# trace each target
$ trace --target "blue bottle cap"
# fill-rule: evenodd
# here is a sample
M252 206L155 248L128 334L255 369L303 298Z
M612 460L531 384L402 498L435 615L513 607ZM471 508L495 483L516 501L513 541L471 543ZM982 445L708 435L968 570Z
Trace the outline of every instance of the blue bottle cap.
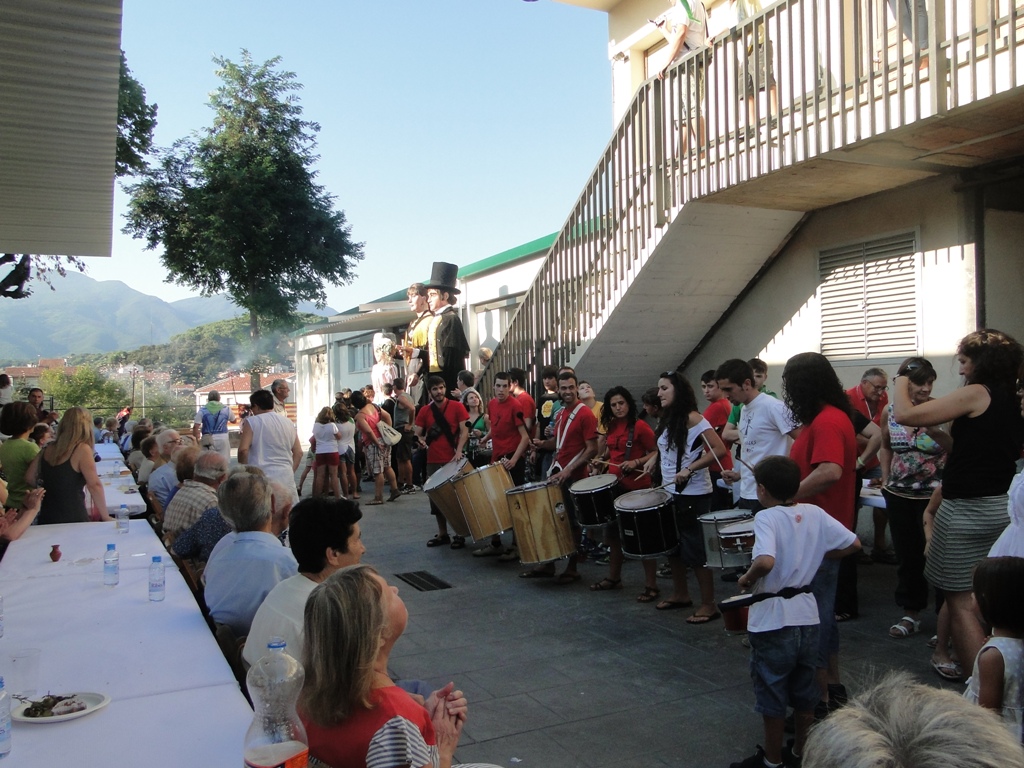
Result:
M162 560L161 556L153 556L152 558L152 562L154 563L158 563L162 562Z
M111 543L108 543L107 545L107 549L108 551L115 550L115 544Z

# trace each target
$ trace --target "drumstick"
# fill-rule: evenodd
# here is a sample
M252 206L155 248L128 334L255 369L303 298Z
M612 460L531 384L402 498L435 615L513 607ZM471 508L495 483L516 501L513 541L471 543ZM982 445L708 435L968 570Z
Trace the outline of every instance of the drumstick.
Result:
M746 462L741 458L737 456L736 459L738 461L745 467L753 473L754 469L751 465Z
M725 472L726 471L722 463L716 455L704 433L702 431L701 435L700 435L708 450L711 454L715 460L718 465L721 472Z

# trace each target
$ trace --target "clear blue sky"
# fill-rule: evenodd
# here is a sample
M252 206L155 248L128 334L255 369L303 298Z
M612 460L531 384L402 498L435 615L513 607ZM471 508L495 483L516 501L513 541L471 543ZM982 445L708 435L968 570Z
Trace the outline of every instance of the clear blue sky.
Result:
M300 96L305 118L320 123L318 177L346 214L355 240L365 243L365 257L351 286L329 288L328 303L339 310L379 297L429 275L433 260L465 264L560 229L611 134L610 66L607 57L607 17L602 13L552 2L513 0L309 0L293 3L245 0L125 0L122 43L132 72L159 108L156 144L163 147L211 123L208 94L217 86L212 55L238 59L243 47L259 62L278 55L304 86ZM193 295L189 289L163 282L166 273L155 254L121 232L127 197L118 189L115 200L113 258L87 260L92 278L123 280L138 290L172 300Z

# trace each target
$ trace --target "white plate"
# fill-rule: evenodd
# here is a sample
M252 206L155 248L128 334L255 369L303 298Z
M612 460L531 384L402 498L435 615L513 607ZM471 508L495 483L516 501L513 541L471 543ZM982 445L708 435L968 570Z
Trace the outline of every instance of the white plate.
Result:
M12 720L19 722L43 724L62 722L82 717L106 706L110 701L110 697L104 694L96 693L78 693L74 696L87 705L85 709L67 714L50 717L26 717L22 712L31 705L27 703L19 705L11 714Z

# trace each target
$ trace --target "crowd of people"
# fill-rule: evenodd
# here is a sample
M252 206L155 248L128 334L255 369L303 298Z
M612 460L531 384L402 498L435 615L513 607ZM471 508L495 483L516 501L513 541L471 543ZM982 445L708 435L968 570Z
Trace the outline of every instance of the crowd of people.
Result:
M392 675L386 662L407 617L397 589L362 564L360 482L374 488L373 505L413 492L455 462L504 467L514 488L540 483L560 488L576 548L561 557L520 570L519 577L571 584L581 579L577 562L597 551L607 556L608 574L588 587L596 593L623 589L623 529L614 524L583 526L572 487L595 476L608 478L616 493L659 492L666 496L676 543L663 554L672 592L661 595L657 557L643 557L643 584L635 599L662 611L691 608L685 621L702 626L722 616L700 523L710 512L736 508L753 517L754 540L746 567L720 571L750 594L748 629L755 708L763 717L763 746L735 766L830 765L814 746L843 742L842 723L864 725L843 711L882 706L876 697L850 703L839 666L840 624L857 617L856 571L863 551L856 534L860 494L882 492L867 562L896 564L894 592L897 619L887 633L896 642L916 634L929 604L938 610L932 667L945 679L971 678L964 697L974 706L994 710L1020 745L1024 707L1024 616L1015 600L1024 585L1024 491L1017 470L1024 441L1024 407L1019 400L1024 349L1007 334L988 329L966 335L956 350L964 385L936 398L936 368L922 356L904 359L892 378L880 367L868 368L857 385L845 391L831 363L817 352L794 355L781 370L782 396L766 388L767 366L760 360L729 359L699 377L704 404L684 373L663 371L638 401L626 387L612 386L601 400L572 367L542 368L535 398L525 369L496 372L490 399L476 387L480 376L462 369L444 375L429 352L439 340L427 308L414 325L427 324L422 347L382 343L382 367L404 366L403 376L387 371L362 391L342 392L317 414L306 471L295 481L303 456L296 428L278 408L287 391L253 392L234 468L216 437L235 418L214 393L195 417L194 436L144 422L124 424L119 441L150 502L154 521L172 551L201 570L205 605L213 621L246 640L243 658L253 664L271 637L284 637L308 673L300 704L314 756L327 765L449 765L469 710L464 696L450 684L436 691ZM0 456L7 482L0 536L14 540L32 524L108 519L95 467L93 442L110 439L118 424L97 427L86 409L69 407L48 439L32 441L39 414L31 401L7 403L0 414ZM521 556L514 531L503 531L476 542L472 555L514 562ZM432 499L437 530L426 545L460 550L467 545ZM410 307L424 298L450 302L449 284L410 287ZM298 501L309 469L315 472L311 496Z

